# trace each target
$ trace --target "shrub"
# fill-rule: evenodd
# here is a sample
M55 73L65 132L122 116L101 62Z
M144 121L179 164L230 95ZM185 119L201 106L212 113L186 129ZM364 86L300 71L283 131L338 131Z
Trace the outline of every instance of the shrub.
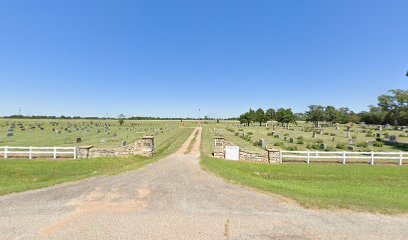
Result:
M274 146L279 146L283 147L284 145L284 143L282 142L278 142L274 143Z
M353 135L352 138L353 139L357 139L357 135Z
M247 132L248 135L253 135L253 132Z
M344 143L337 143L336 146L336 148L346 150L347 149L347 145Z
M238 136L240 134L237 132L235 132L235 136Z
M284 136L289 136L289 133L284 133Z
M299 149L295 146L290 146L285 149L287 150L292 151L296 151Z
M303 136L298 136L297 139L296 143L297 141L297 144L304 144L304 140Z
M368 147L368 143L366 142L359 142L361 143L357 143L357 147L367 148Z
M272 136L272 135L271 131L270 133L267 133L267 136Z
M384 145L384 143L380 141L377 141L373 143L373 146L376 147L383 147Z
M337 134L335 133L330 133L331 136L337 136Z

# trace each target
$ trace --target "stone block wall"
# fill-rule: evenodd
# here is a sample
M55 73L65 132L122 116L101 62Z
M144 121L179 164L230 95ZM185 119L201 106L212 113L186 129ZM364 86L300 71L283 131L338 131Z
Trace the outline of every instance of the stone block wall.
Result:
M267 149L266 151L262 152L253 152L247 151L240 149L239 156L239 160L252 161L260 162L273 163L280 163L280 151L275 149ZM217 158L225 159L225 146L233 146L235 145L230 142L226 141L223 137L215 137L214 140L214 151L213 156Z
M153 156L154 150L154 137L146 136L132 144L126 146L115 148L93 148L93 146L85 146L79 147L77 153L78 153L77 158L86 158L107 157L130 156L139 155L148 157Z

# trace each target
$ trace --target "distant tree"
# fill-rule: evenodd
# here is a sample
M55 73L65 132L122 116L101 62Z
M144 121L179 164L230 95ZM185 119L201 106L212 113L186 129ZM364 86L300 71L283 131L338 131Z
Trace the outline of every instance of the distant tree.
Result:
M261 108L259 108L255 111L253 120L259 123L259 126L263 125L261 124L267 121L268 120L263 109Z
M296 116L292 111L290 108L286 109L282 108L279 108L276 112L275 117L276 121L277 121L282 124L283 127L285 123L287 127L289 124L290 123L296 123Z
M248 127L249 125L252 120L248 112L245 113L240 115L239 120L241 124L247 124Z
M271 121L275 120L275 116L276 112L275 109L271 108L267 109L267 110L265 114L267 119L267 121Z
M351 122L350 115L351 112L349 108L347 107L342 107L338 109L339 119L338 117L338 122L344 124Z
M315 127L319 127L319 122L324 121L325 119L325 109L323 106L319 105L310 105L309 107L309 111L306 112L306 121L309 122L313 122L315 125Z
M121 126L122 124L123 126L124 122L125 115L121 114L118 116L119 121L118 119L118 121Z
M394 124L395 128L397 128L398 124L398 120L401 114L404 115L408 109L408 90L405 90L398 89L394 90L389 90L390 95L388 95L384 94L378 97L378 106L388 113L390 117Z
M335 123L338 121L339 115L339 114L336 108L332 106L326 106L324 112L324 120L328 122Z

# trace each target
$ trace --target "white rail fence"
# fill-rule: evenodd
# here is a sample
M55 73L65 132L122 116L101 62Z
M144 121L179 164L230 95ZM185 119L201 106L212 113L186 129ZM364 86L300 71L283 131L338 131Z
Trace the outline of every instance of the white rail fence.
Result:
M339 152L312 151L311 151L280 151L280 162L291 159L301 159L305 160L308 165L311 161L316 159L323 160L338 159L342 164L346 164L347 160L368 160L368 163L372 165L378 160L388 161L395 160L399 165L403 165L403 160L408 160L408 152L347 152L343 151Z
M71 155L75 160L77 157L77 148L75 147L31 147L33 146L27 147L4 146L0 146L0 155L1 155L6 159L12 157L28 157L28 159L33 159L33 157L51 157L56 160L58 156L69 156Z

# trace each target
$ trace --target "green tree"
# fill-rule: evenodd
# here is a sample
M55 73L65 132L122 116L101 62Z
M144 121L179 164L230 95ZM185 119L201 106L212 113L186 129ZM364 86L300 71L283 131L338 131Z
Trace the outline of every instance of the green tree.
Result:
M286 122L286 126L288 126L290 122L291 123L296 123L296 116L292 111L290 108L286 109L282 108L279 108L276 112L275 117L276 121L277 121L282 124L283 127Z
M408 90L405 90L397 89L395 90L391 90L389 91L390 95L384 94L378 97L378 106L380 107L390 115L390 117L394 124L395 128L397 128L398 124L399 116L404 115L408 108Z
M267 121L271 121L275 120L275 116L276 112L275 109L271 108L267 109L267 110L265 114L267 119Z
M249 113L247 112L245 113L240 115L239 120L241 124L247 124L248 127L251 121L251 118Z
M325 109L323 106L319 105L310 105L309 107L309 111L306 112L306 121L309 122L313 122L315 125L315 127L319 127L319 122L325 120Z
M119 120L118 121L120 125L123 125L124 124L124 120L125 116L122 114L121 113L118 117Z
M326 106L324 112L324 119L329 122L334 123L338 122L339 114L336 108L332 106Z
M263 109L262 108L258 108L255 112L254 114L254 118L253 120L257 122L259 122L259 126L263 125L261 124L267 121L268 120Z

